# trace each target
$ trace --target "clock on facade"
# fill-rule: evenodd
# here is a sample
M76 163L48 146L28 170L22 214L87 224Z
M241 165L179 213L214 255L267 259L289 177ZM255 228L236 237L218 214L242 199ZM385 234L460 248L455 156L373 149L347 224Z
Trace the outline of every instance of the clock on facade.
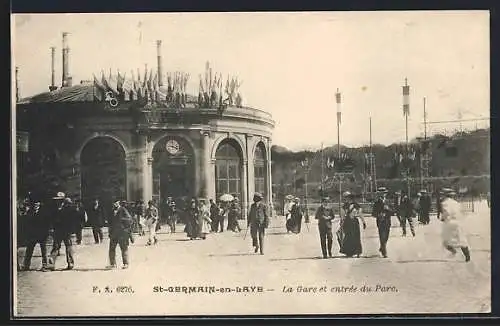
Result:
M169 153L173 155L177 154L179 152L180 148L180 147L179 143L175 140L169 140L166 144L166 148Z

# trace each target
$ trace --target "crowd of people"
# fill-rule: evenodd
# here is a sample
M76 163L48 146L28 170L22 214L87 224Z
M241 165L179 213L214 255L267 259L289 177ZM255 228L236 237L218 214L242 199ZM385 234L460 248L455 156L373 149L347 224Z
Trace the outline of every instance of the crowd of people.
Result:
M320 205L316 211L315 218L318 222L319 237L323 258L332 257L333 237L333 223L334 218L339 218L339 227L335 233L339 247L339 252L347 257L359 257L363 251L361 237L361 228L366 229L366 223L362 208L354 195L347 191L343 193L343 202L341 206L340 214L335 215L334 210L328 197L322 198ZM387 245L392 224L392 217L396 216L400 224L403 238L407 235L407 224L409 226L412 237L417 236L413 220L416 216L421 225L426 225L430 224L431 198L425 189L419 192L415 201L411 201L406 191L396 192L393 200L388 199L388 188L380 187L377 192L377 197L372 205L371 216L375 218L379 239L379 251L383 258L388 258ZM451 188L442 188L437 199L437 218L442 222L442 242L444 247L454 255L457 248L461 249L466 261L470 261L470 252L464 232L459 221L462 215L460 205L455 198L456 194ZM308 220L308 209L301 206L299 198L288 196L285 205L285 226L288 233L300 234L303 216Z
M203 199L193 198L179 209L172 197L168 197L160 212L157 204L150 200L145 206L142 199L130 204L125 201L115 201L112 205L111 213L101 204L99 198L95 198L91 205L86 208L79 200L74 200L62 192L58 192L56 196L46 200L35 198L23 200L18 207L19 224L23 226L18 228L18 238L22 238L19 244L27 246L23 263L18 265L19 270L29 270L34 249L39 244L42 255L42 271L54 271L57 258L60 254L61 244L64 243L66 253L67 269L74 269L73 238L77 245L82 243L83 229L87 224L92 230L93 238L96 244L102 243L104 239L103 227L108 226L109 248L109 268L116 268L116 247L121 247L123 268L128 268L129 264L128 251L129 244L134 242L134 234L141 236L148 236L146 246L152 246L158 243L157 233L164 223L168 225L170 233L176 233L176 226L179 222L185 224L184 231L190 240L205 239L209 233L228 231L241 232L239 222L242 218L242 211L237 197L233 197L228 201L219 201L215 203L212 199L208 202ZM47 254L47 244L51 238L53 243L51 252Z
M24 229L26 249L23 265L18 266L20 270L29 270L34 249L39 244L42 255L42 271L55 271L55 265L63 242L65 247L67 269L74 269L73 235L76 235L76 244L82 244L82 228L88 224L91 228L95 244L103 243L104 237L103 228L107 223L109 240L109 268L116 268L116 247L120 247L124 269L129 267L129 244L134 242L134 234L141 236L148 234L147 246L155 246L158 241L156 233L160 227L160 213L156 204L151 200L145 205L141 200L131 205L124 201L115 201L112 206L112 213L108 215L97 197L87 209L80 202L73 200L60 191L50 202L44 203L36 199L24 206L23 214L28 227ZM172 233L176 233L176 224L181 221L185 226L184 231L190 240L205 239L209 233L219 233L224 231L241 232L239 220L243 219L241 206L237 197L230 196L232 200L218 201L193 198L180 210L170 196L162 209L164 218ZM333 219L339 218L339 227L336 233L340 253L348 257L360 256L363 252L361 236L367 224L360 204L350 192L344 192L340 214L335 214L329 198L324 197L315 213L323 258L332 257L333 235ZM397 193L394 201L387 198L388 190L382 186L377 192L378 196L373 203L371 216L375 218L380 243L379 252L385 259L388 255L387 248L393 215L398 217L403 236L407 236L406 227L408 223L413 238L416 234L413 219L416 215L421 224L426 225L430 223L430 196L422 190L415 205L405 192ZM442 221L442 230L443 246L454 255L460 248L466 261L470 261L470 252L465 236L458 220L461 214L460 205L454 198L456 194L452 189L442 188L438 204L438 219ZM260 193L255 193L247 217L247 228L250 232L255 253L264 254L265 229L269 228L269 219L270 213ZM300 234L304 216L308 228L309 219L307 207L303 208L298 197L290 197L285 208L285 226L288 233ZM54 240L50 253L47 252L47 241L50 236Z

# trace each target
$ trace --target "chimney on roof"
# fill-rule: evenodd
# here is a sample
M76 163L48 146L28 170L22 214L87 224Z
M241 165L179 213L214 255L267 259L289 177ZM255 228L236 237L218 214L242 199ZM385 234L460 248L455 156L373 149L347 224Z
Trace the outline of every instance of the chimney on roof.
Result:
M67 87L72 86L72 78L69 74L69 47L67 43L67 39L68 33L63 31L62 35L63 39L62 58L63 69L62 74L62 87Z
M55 84L55 47L51 47L51 84L49 87L49 91L51 91L51 92L57 89L57 87Z
M158 86L163 86L162 71L162 65L161 46L162 42L161 40L157 40L157 68L158 82Z

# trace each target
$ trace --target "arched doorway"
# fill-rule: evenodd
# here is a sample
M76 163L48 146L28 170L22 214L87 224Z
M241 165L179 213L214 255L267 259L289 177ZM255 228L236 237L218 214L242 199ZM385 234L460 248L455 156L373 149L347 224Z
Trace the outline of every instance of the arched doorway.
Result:
M264 144L261 142L259 142L255 150L254 157L254 182L255 192L258 192L264 195L267 193L266 188L267 180L267 169L266 150Z
M125 151L121 144L117 141L110 137L98 137L90 140L83 148L80 155L81 167L81 199L83 203L88 205L95 197L99 198L104 208L110 209L113 201L126 199L126 174Z
M235 195L240 199L242 199L241 195L242 191L242 155L241 148L235 140L231 139L226 139L219 144L215 155L216 163L215 165L216 169L215 173L216 185L216 196L217 198L226 193Z
M182 137L170 136L165 136L155 144L152 155L153 159L153 199L162 209L168 197L172 197L177 203L181 204L190 197L195 196L195 171L194 150L188 141Z

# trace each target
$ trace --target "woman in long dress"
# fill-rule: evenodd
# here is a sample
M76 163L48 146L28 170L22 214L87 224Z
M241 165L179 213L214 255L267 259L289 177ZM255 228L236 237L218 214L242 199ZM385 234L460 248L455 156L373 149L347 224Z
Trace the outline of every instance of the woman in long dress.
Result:
M193 198L187 211L186 218L186 222L185 231L187 235L187 237L193 240L196 238L199 233L198 228L198 221L200 213L199 211L199 207L196 199L194 198Z
M198 220L197 224L199 225L197 237L198 237L204 240L206 239L206 234L210 233L212 220L210 218L210 207L203 202L201 200L199 203L199 209Z
M343 195L345 201L342 207L344 214L341 225L340 253L344 254L347 257L351 257L355 255L358 257L362 253L361 232L359 219L361 219L364 230L366 228L366 224L362 215L362 211L360 206L354 199L350 192L345 192Z
M286 201L284 206L285 222L287 233L291 232L293 222L292 220L291 211L294 205L293 199L294 198L289 195L286 197Z
M294 204L291 209L291 214L290 212L291 218L289 219L290 223L290 228L289 228L291 232L296 234L300 233L301 229L303 215L303 211L301 206L300 205L300 200L297 196L294 200Z
M456 249L460 248L465 258L466 263L470 261L470 254L469 245L464 231L461 226L462 211L460 204L453 198L456 194L452 189L444 188L441 191L442 198L440 219L442 222L442 242L444 247L453 255L455 255L457 251Z

